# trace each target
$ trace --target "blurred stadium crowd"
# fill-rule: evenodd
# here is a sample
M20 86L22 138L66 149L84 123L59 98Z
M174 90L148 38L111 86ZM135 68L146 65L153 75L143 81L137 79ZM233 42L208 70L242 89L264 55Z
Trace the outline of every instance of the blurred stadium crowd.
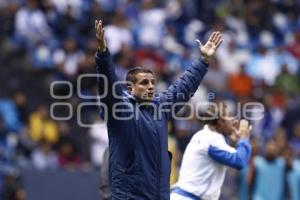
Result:
M229 172L229 184L225 185L223 195L230 198L265 197L262 199L300 199L300 33L300 2L291 0L165 0L0 0L0 68L0 186L3 199L12 199L10 195L14 195L21 199L24 192L17 179L20 175L20 168L34 168L41 170L70 169L87 170L101 167L102 154L108 143L105 124L99 119L97 105L85 106L79 114L86 123L92 124L91 128L79 127L75 113L70 120L58 121L51 119L49 112L51 103L58 102L70 103L75 110L80 103L96 103L96 100L79 98L76 93L77 87L77 77L82 74L95 73L94 55L97 49L97 43L94 36L94 21L101 18L104 22L108 46L115 62L118 77L123 80L129 68L135 66L145 66L154 70L158 78L157 87L161 91L167 88L199 54L195 39L206 41L208 33L213 29L223 32L224 41L192 102L195 103L209 101L208 96L224 101L237 112L237 102L260 102L266 107L263 119L252 122L254 127L252 137L253 155L248 168L240 172ZM174 154L172 181L174 183L182 154L191 136L202 127L199 121L194 117L189 120L170 121L170 148ZM73 92L66 84L57 84L54 90L56 95L68 95L71 91L72 97L65 99L55 99L50 96L50 84L54 81L68 81L72 83ZM96 81L92 78L82 82L80 88L82 93L88 95L96 95ZM57 106L56 116L65 116L66 108ZM185 109L180 115L189 114Z

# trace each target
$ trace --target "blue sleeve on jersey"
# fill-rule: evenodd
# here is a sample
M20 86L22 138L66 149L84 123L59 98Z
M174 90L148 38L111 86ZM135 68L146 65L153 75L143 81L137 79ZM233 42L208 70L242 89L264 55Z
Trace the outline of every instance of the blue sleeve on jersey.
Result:
M248 139L240 139L237 145L236 151L235 153L231 153L225 150L223 150L215 146L211 145L210 145L208 150L208 154L211 158L220 163L227 166L232 167L239 170L243 169L247 164L250 158L251 152L251 146Z

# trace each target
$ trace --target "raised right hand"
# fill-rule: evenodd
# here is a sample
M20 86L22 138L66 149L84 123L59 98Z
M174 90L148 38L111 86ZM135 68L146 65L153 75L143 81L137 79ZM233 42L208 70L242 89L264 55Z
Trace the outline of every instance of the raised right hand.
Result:
M104 31L105 31L102 24L102 20L95 20L95 26L96 36L98 43L98 51L102 53L106 51L106 44L104 36Z

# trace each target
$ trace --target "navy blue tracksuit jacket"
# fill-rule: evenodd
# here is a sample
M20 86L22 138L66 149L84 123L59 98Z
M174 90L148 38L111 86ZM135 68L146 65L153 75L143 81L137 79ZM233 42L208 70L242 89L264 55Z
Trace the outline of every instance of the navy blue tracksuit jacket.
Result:
M170 195L170 188L169 181L171 168L170 159L168 152L168 144L167 140L168 132L167 125L168 121L172 116L171 108L177 102L181 103L186 102L190 99L190 95L196 91L204 75L206 74L208 66L200 59L193 62L193 63L174 84L169 87L167 91L161 94L153 100L152 105L144 105L133 97L125 93L121 85L115 87L115 95L113 95L113 85L117 80L114 67L111 56L108 50L104 54L97 53L96 56L97 69L98 73L107 77L107 82L104 82L102 78L98 79L99 94L102 94L107 88L107 95L101 98L101 102L107 106L107 110L103 110L107 115L107 122L109 138L109 172L111 188L111 198L114 200L168 200ZM156 112L155 106L160 107L158 106L163 105L159 112L163 110L160 115L154 116ZM183 106L177 105L175 111L177 111ZM119 118L129 118L124 121ZM116 111L114 117L113 110Z

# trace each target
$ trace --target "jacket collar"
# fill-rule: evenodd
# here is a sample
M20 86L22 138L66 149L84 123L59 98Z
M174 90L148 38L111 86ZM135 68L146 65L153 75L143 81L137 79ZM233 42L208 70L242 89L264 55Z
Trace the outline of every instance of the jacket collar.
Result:
M209 127L210 126L206 124L203 129L206 131L219 136L220 137L222 137L225 141L226 138L223 134L216 131L211 130Z
M140 103L145 102L141 100L130 94L129 93L128 91L123 91L123 95L124 93L125 98L129 99L132 103ZM159 101L159 97L157 96L156 96L148 103L153 103L157 105L158 105Z

